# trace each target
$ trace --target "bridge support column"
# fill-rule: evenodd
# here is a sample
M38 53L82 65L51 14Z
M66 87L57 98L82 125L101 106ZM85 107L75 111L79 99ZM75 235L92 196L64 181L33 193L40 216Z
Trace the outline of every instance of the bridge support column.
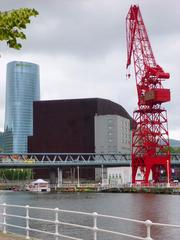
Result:
M103 170L104 172L103 165L101 165L101 180L102 180L101 184L103 187L104 183L104 177Z
M79 189L80 184L79 171L79 166L77 166L77 186Z
M76 171L75 167L71 167L70 170L70 174L71 182L73 185L75 178L75 169Z
M50 169L49 174L50 183L51 185L55 185L56 183L56 169Z
M57 170L57 187L60 187L62 184L62 169L58 167Z

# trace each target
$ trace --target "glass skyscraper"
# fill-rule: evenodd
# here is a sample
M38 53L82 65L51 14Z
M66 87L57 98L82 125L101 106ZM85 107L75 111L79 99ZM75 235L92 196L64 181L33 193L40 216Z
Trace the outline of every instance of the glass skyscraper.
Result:
M39 70L39 66L33 63L18 61L14 61L7 64L6 87L6 101L5 114L4 137L4 152L15 153L22 153L27 152L27 137L32 135L33 129L33 101L40 100L40 89Z

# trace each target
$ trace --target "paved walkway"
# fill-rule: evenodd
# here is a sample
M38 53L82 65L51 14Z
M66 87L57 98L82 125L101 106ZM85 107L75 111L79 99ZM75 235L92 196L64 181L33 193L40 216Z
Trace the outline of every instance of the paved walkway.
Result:
M26 238L25 237L13 234L6 234L0 233L0 240L25 240ZM35 240L35 238L30 238L30 240Z

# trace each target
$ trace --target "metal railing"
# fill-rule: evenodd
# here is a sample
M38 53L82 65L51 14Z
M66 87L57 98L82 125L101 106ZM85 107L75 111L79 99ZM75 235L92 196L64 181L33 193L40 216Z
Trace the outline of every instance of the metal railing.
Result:
M152 240L151 235L151 227L154 226L173 228L180 228L180 225L165 224L159 223L154 223L150 220L142 221L128 218L124 218L115 216L100 214L95 212L91 213L76 211L64 210L57 208L45 208L33 207L26 205L27 206L17 205L13 205L4 203L0 205L0 216L1 220L0 225L4 234L8 233L8 227L24 230L25 235L26 239L30 239L32 232L45 234L46 236L49 235L53 236L53 238L57 240L64 239L80 240L87 239L79 237L63 234L60 229L60 226L64 226L83 230L87 230L92 232L92 238L90 239L97 240L98 238L98 233L110 234L114 236L120 236L128 238L126 239L131 239ZM106 228L98 227L102 221L102 219L112 220L116 220L118 223L122 221L128 224L132 223L135 224L139 224L145 227L146 236L144 237L117 231L109 230ZM53 214L51 219L45 219L45 217L41 218L32 216L31 213L34 210L37 214L37 212L42 211L46 213L50 212ZM91 224L87 225L77 223L78 221L77 215L91 218ZM61 217L63 213L73 215L76 221L73 223L70 221L62 221ZM49 225L50 224L54 227L54 231L42 230L43 229L42 225L38 225L39 222L44 223ZM11 213L9 209L16 209L19 213L19 209L24 209L24 214L20 214ZM17 225L18 219L24 220L24 225Z

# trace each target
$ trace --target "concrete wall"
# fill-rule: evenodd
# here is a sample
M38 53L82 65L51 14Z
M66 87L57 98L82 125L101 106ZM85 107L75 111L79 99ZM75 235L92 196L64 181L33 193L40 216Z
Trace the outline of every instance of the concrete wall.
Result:
M107 175L108 183L111 184L126 184L131 182L131 171L132 171L131 167L116 167L112 168L107 168Z
M130 123L129 119L116 115L103 115L99 116L97 114L95 117L95 152L98 153L118 153L116 152L125 153L130 153L131 149L131 138Z

